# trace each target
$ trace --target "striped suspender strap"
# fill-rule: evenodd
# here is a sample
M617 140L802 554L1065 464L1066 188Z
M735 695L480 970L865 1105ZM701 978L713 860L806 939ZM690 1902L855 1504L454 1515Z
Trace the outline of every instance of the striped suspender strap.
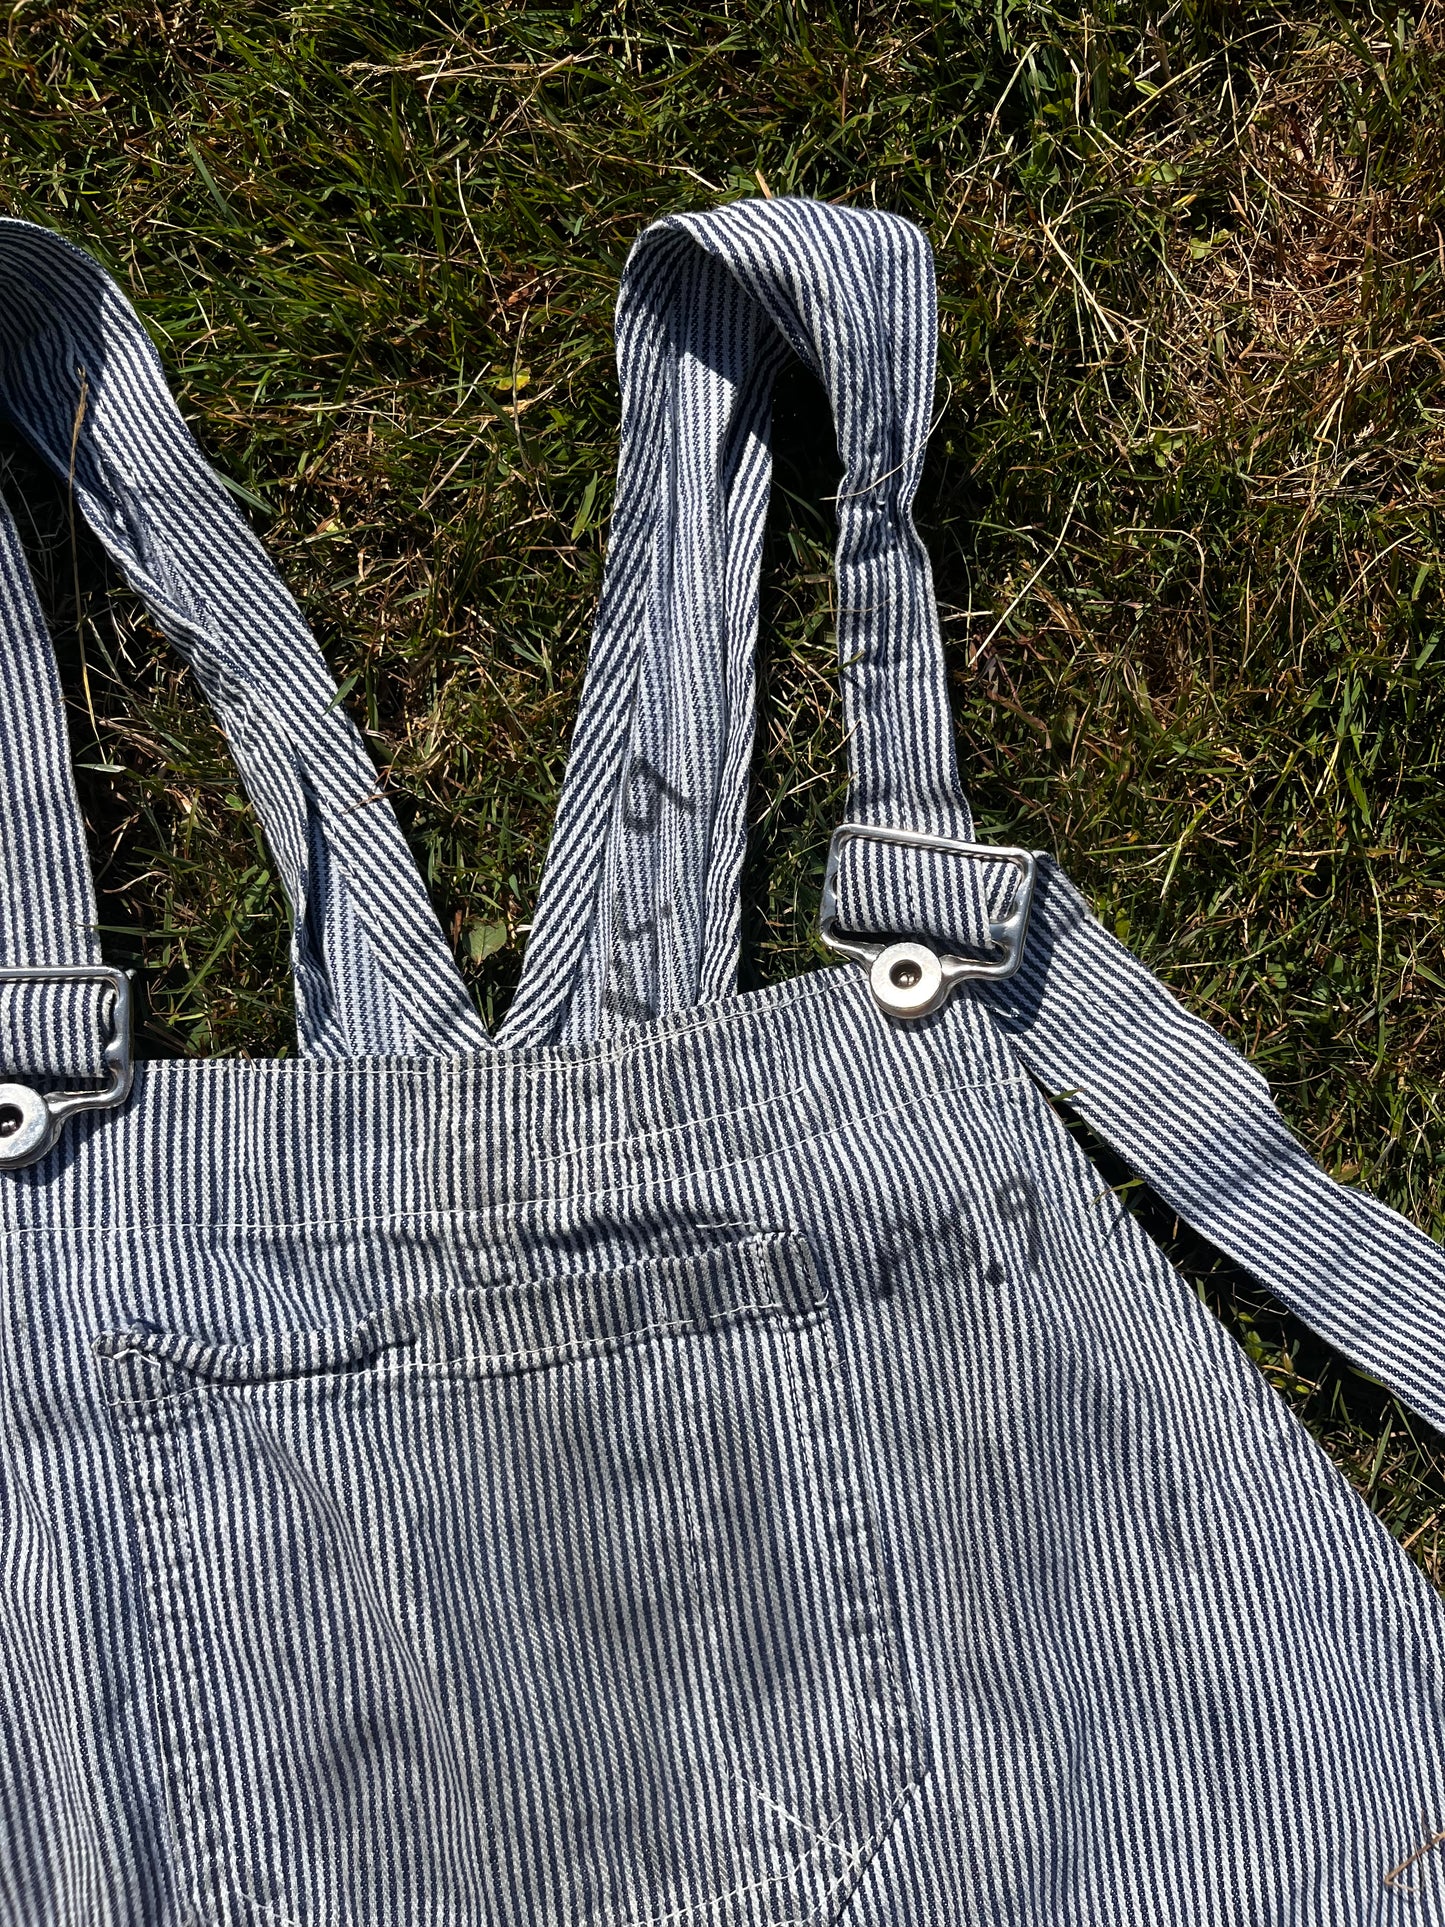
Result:
M910 514L929 421L936 325L931 255L921 234L893 216L777 199L659 221L635 245L618 305L618 347L624 406L623 449L607 576L577 737L544 882L539 928L504 1036L512 1042L582 1040L630 1016L667 1014L735 990L746 777L751 745L758 560L769 475L769 390L780 361L791 351L821 379L832 403L845 473L838 498L838 644L850 762L849 819L970 839L972 822L959 780L929 569ZM1183 1220L1260 1280L1331 1344L1445 1427L1445 1252L1404 1218L1324 1174L1285 1127L1262 1076L1107 933L1057 867L1043 858L1021 970L1005 984L966 986L956 994L986 998L1032 1077L1070 1104ZM877 842L848 846L837 883L845 927L978 951L1018 882L1014 869Z
M909 513L929 430L936 325L931 254L920 231L896 217L781 199L659 221L635 245L618 303L617 336L623 403L622 449L606 582L568 774L520 990L501 1033L508 1042L583 1040L630 1017L665 1015L733 992L736 982L747 777L752 747L759 560L771 463L768 442L771 383L782 358L796 353L829 393L845 472L838 495L837 622L853 821L969 839L972 819L958 775L929 564ZM848 845L838 891L845 924L862 932L905 924L969 949L986 943L988 919L1016 881L1011 865L969 863L876 841Z
M735 991L762 529L769 481L770 386L789 353L802 358L830 395L845 474L838 497L837 620L853 822L969 841L972 822L958 774L930 572L910 514L929 423L936 325L931 257L921 234L892 216L777 199L657 222L633 249L618 307L624 438L607 574L576 740L521 986L500 1038L509 1045L582 1043L632 1018L676 1013ZM184 428L146 334L121 292L89 257L46 230L0 220L0 408L72 488L77 508L197 673L226 731L292 903L299 1044L308 1055L449 1054L492 1047L460 981L399 828L301 615ZM1031 1076L1070 1103L1184 1220L1269 1287L1316 1330L1436 1424L1445 1426L1445 1252L1400 1216L1323 1174L1286 1129L1260 1076L1107 934L1057 868L1043 859L1021 969L1007 983L963 988L988 1002ZM0 840L0 967L93 968L99 961L95 910L53 658L12 520L0 504ZM878 840L845 845L836 883L842 928L978 953L1017 889L1015 868ZM68 983L0 980L0 1076L100 1077L114 990L84 975Z
M293 946L299 1046L305 1055L346 1056L383 1051L445 1053L488 1047L490 1041L462 984L389 803L376 797L376 770L336 699L336 685L292 598L204 460L169 393L156 352L127 299L91 257L41 227L0 220L0 410L74 492L75 507L196 673L217 713L261 820L295 915ZM0 503L0 820L4 868L0 915L0 966L96 964L96 910L66 740L55 666L11 516ZM85 982L0 986L0 1072L75 1077L98 1076L108 993Z
M1445 1429L1445 1251L1406 1219L1370 1196L1333 1181L1290 1133L1274 1103L1266 1081L1217 1031L1192 1014L1104 928L1060 870L1044 862L1020 972L1005 985L984 990L1029 1071L1052 1093L1073 1093L1069 1103L1184 1222L1258 1279L1318 1334L1437 1426Z

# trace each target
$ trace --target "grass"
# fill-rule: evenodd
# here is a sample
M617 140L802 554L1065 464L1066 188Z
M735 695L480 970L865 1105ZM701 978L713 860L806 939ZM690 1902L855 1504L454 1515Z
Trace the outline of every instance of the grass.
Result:
M1090 13L1034 4L420 9L181 0L167 13L118 0L108 8L9 6L1 43L0 204L82 240L133 290L190 419L304 604L388 782L481 1010L495 1019L516 980L600 584L618 422L609 315L627 246L650 217L766 189L880 204L920 221L937 248L943 326L937 423L919 505L945 618L961 745L985 835L1055 850L1105 918L1187 1001L1253 1055L1316 1155L1439 1233L1445 1226L1440 1080L1445 1063L1442 496L1445 484L1445 20L1439 7L1114 4ZM60 642L112 957L146 966L149 1053L277 1053L291 1042L283 903L213 724L91 548L71 555L65 502L9 442L1 450ZM764 684L745 977L756 984L823 962L812 935L826 839L841 801L817 396L795 379L779 399L782 462L769 537ZM1443 1442L1162 1217L1157 1233L1432 1580L1445 1588Z

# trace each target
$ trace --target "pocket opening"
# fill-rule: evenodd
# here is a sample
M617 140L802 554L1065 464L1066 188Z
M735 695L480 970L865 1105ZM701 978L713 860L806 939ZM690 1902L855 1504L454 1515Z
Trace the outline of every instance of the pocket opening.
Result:
M195 1383L242 1386L369 1367L390 1351L420 1365L485 1366L519 1357L571 1356L578 1346L644 1337L653 1332L685 1333L748 1314L806 1315L827 1303L803 1242L788 1234L770 1234L689 1257L648 1260L603 1274L580 1273L455 1286L406 1298L369 1314L346 1329L287 1333L246 1341L210 1341L138 1320L123 1331L100 1334L91 1349L102 1362L142 1357L170 1367Z

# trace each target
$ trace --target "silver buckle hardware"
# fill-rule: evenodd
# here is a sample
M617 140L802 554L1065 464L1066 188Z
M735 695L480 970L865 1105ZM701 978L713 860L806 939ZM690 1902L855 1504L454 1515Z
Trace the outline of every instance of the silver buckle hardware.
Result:
M97 964L93 966L30 966L0 967L0 984L23 982L71 983L96 981L110 986L115 992L114 1032L103 1049L110 1082L100 1091L40 1092L22 1083L0 1082L0 1170L18 1169L34 1163L52 1148L66 1119L81 1110L114 1108L126 1101L133 1083L132 1038L132 999L129 973L120 969Z
M957 984L973 978L999 982L1013 975L1021 963L1036 877L1036 855L1023 849L974 843L908 830L845 822L833 832L825 873L819 923L819 937L828 947L868 967L870 988L877 1004L888 1016L917 1019L936 1011ZM840 937L836 932L837 906L835 888L842 848L849 838L873 840L973 859L1010 863L1019 871L1019 883L1009 916L990 923L989 938L1004 954L993 962L948 953L939 954L926 944L911 941L885 942Z

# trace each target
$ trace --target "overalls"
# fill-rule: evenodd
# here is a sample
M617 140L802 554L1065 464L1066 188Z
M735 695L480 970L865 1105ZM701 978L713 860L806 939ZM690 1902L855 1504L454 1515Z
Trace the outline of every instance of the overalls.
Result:
M634 247L617 308L624 437L607 576L581 712L520 990L496 1038L480 1025L373 769L299 612L186 432L137 316L93 260L42 228L0 221L0 408L73 489L77 509L190 662L218 711L293 908L298 1054L289 1060L129 1062L125 976L104 967L53 659L12 522L0 517L0 1213L0 1919L81 1927L1024 1927L1348 1927L1445 1921L1445 1851L1400 1866L1445 1825L1445 1605L1096 1173L1049 1099L1067 1102L1188 1223L1438 1426L1445 1421L1445 1261L1400 1216L1325 1177L1285 1129L1262 1078L1109 936L1051 861L976 845L959 775L930 575L909 511L928 432L936 327L931 256L919 231L892 216L782 198L658 221ZM790 355L821 379L838 425L837 630L851 782L823 905L834 966L741 995L736 980L772 378Z

